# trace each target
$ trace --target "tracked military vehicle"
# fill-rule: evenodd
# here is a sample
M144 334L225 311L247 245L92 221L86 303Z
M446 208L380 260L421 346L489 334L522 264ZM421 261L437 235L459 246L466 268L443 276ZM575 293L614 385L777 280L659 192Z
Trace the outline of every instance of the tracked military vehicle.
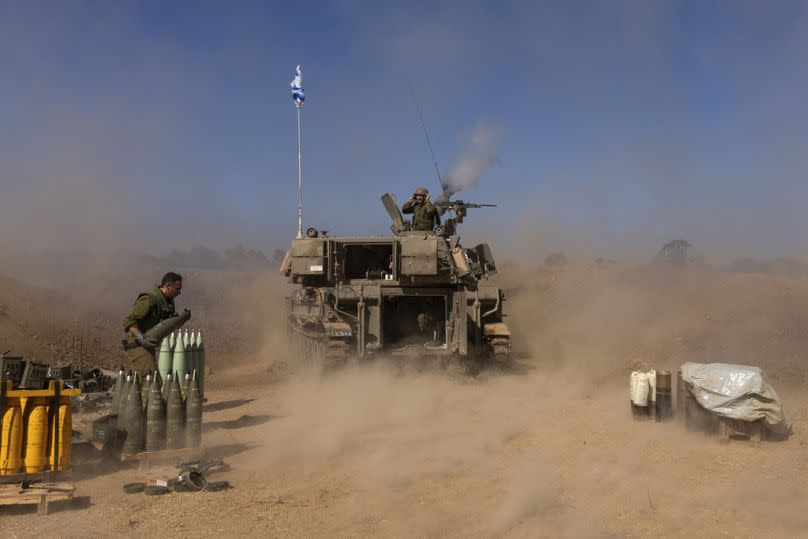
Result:
M368 359L380 355L433 360L444 364L448 361L509 363L511 355L510 331L503 321L504 291L484 281L497 270L489 246L483 243L467 249L461 245L455 231L470 207L480 207L459 201L442 203L441 210L455 213L432 231L412 231L409 223L404 221L395 199L388 192L381 199L392 220L392 235L387 237L331 237L312 228L308 229L305 238L294 239L280 270L297 288L286 301L289 334L298 345L305 360L327 366L342 363L351 358Z

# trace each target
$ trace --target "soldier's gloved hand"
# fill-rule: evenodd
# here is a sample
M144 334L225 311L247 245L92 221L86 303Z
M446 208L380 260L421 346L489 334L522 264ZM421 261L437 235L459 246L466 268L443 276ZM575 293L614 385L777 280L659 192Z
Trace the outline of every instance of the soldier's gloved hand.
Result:
M184 309L183 315L187 315L187 320L190 320L191 318L191 313L190 309L186 309L188 308Z
M133 334L135 340L142 346L147 349L151 350L156 348L158 343L147 338L139 331Z

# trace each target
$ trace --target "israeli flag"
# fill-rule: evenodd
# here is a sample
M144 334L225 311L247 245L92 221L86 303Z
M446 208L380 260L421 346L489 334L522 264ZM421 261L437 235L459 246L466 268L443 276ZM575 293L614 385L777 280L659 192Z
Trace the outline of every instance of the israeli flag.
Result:
M292 93L293 100L294 100L297 107L300 107L303 103L305 99L304 92L302 85L302 75L301 66L297 64L295 77L291 83Z

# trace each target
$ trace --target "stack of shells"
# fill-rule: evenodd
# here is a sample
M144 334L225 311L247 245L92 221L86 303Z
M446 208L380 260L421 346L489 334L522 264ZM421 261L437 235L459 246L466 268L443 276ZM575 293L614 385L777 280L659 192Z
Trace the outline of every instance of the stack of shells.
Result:
M161 342L157 371L146 375L142 384L137 373L125 373L122 367L113 391L111 413L118 416L117 429L126 435L121 454L130 455L143 451L151 452L166 449L198 448L201 444L202 410L204 378L205 355L201 332L173 332Z

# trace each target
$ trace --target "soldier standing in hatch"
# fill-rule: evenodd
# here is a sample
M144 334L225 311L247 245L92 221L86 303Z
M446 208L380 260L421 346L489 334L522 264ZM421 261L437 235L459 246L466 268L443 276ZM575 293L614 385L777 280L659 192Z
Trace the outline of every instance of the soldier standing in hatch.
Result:
M159 343L148 340L144 334L163 320L177 315L174 304L174 299L181 294L182 286L182 276L173 272L164 274L160 285L146 292L140 293L135 301L133 306L124 319L122 325L128 337L122 342L128 358L134 370L140 374L142 380L148 371L156 369L155 351Z
M436 213L436 208L431 204L428 190L423 187L419 187L402 207L402 214L413 214L412 221L412 230L417 231L433 231Z

